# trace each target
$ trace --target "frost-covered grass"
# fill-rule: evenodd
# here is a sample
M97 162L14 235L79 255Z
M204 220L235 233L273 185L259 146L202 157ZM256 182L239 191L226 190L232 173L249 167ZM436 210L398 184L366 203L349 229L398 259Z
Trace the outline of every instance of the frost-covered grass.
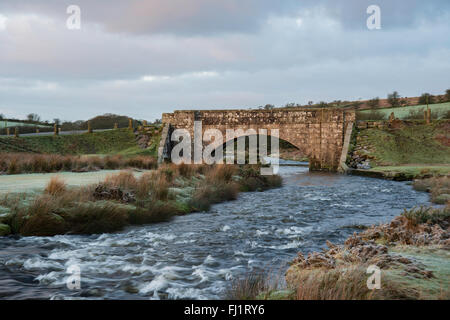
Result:
M419 105L415 106L410 106L393 108L377 109L373 110L369 110L359 111L358 113L362 115L364 119L371 120L363 115L368 115L373 114L377 116L376 119L371 119L374 120L380 120L380 115L384 119L388 119L391 113L394 112L395 117L403 120L407 118L412 114L419 114L421 115L420 119L423 119L423 111L427 109L427 105ZM445 103L433 104L429 105L433 118L440 119L444 118L450 110L450 102Z
M50 236L60 234L92 234L118 231L129 225L154 223L168 220L173 216L199 211L207 211L212 204L236 199L239 191L260 190L280 186L281 182L279 177L264 177L259 174L259 167L226 165L209 166L163 165L157 170L150 171L137 176L128 170L106 176L100 183L71 188L61 177L50 179L43 192L11 194L3 194L0 198L0 204L3 213L0 223L9 226L11 233L27 236ZM250 187L246 181L251 181Z

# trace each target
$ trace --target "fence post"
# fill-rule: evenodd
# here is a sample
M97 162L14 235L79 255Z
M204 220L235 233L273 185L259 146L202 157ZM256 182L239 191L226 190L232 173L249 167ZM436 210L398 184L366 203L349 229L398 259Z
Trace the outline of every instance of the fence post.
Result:
M15 133L14 134L16 138L19 137L19 132L18 127L15 127Z
M129 118L129 129L132 130L133 128L133 122L131 118Z
M91 123L92 122L88 121L88 133L92 133L93 131L92 130Z
M57 133L59 133L57 124L55 122L54 127L54 134L55 136L59 134Z

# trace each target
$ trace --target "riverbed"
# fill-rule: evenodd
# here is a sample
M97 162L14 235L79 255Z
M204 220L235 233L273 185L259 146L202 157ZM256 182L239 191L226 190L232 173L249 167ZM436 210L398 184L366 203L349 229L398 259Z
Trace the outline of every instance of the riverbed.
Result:
M257 269L282 274L287 264L300 251L305 253L323 248L326 240L341 244L351 233L358 231L355 226L386 222L402 212L404 208L430 204L426 193L415 192L407 183L351 176L311 173L305 167L281 167L280 172L284 180L284 187L263 192L241 193L238 200L216 205L208 212L177 217L170 222L138 227L131 227L119 233L87 236L21 237L0 238L0 299L220 299L224 298L231 281ZM69 266L78 266L81 271L81 290L68 290L66 283Z

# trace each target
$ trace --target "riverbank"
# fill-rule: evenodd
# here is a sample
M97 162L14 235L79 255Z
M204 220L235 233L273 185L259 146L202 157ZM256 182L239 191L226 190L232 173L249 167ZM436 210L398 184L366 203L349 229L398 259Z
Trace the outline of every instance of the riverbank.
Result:
M228 201L212 206L208 211L176 216L171 221L138 226L129 226L118 232L95 235L60 235L53 237L2 237L0 243L0 294L5 299L146 299L224 299L230 283L250 273L271 270L285 272L286 262L294 259L299 251L305 252L320 251L327 239L334 243L343 243L360 226L366 226L389 221L402 212L403 208L428 204L429 194L416 191L405 183L360 177L309 172L305 167L280 167L279 172L283 179L283 186L262 192L242 192L236 201ZM76 263L82 271L82 289L73 291L66 289L67 267Z
M450 205L445 208L418 208L406 211L388 223L370 227L347 238L344 244L336 245L329 241L325 242L328 248L321 251L310 252L307 256L300 252L290 265L284 276L286 285L278 286L284 282L272 274L252 274L233 283L228 295L229 299L286 300L450 300ZM369 277L378 269L380 273L379 288L369 288L369 284L375 285L375 279Z
M0 199L0 235L16 234L24 236L51 236L59 234L95 234L119 231L128 225L138 225L166 221L176 215L208 210L212 204L235 199L240 191L260 191L281 186L281 179L278 175L268 176L260 176L259 166L209 166L165 165L156 170L143 174L137 179L130 171L109 176L102 182L93 185L78 187L67 187L64 181L56 177L52 178L42 193L20 193L3 195Z
M414 180L413 187L416 191L430 192L430 200L437 204L446 204L445 208L419 207L405 211L388 223L366 227L361 225L354 228L364 230L349 236L343 245L336 245L326 240L327 249L311 252L306 256L300 252L290 265L285 275L286 287L282 290L266 275L254 275L235 284L230 294L231 298L268 299L329 300L442 299L450 300L450 177L434 177L433 178ZM381 288L373 290L367 287L369 275L373 273L374 267L381 269Z
M337 245L327 242L328 250L310 253L307 257L300 253L293 261L286 274L286 280L290 298L302 300L318 299L323 300L341 300L360 299L364 300L379 299L450 299L450 260L450 206L441 209L423 208L407 211L387 224L373 226L362 232L355 234L347 239L344 245ZM381 269L381 289L370 290L367 285L369 266L375 266Z
M411 181L415 179L424 179L433 177L446 176L450 176L450 165L404 165L402 166L389 166L377 167L369 169L350 169L348 172L349 174L374 178L384 179L396 181Z
M369 128L357 125L353 133L349 149L347 164L350 169L350 174L401 181L438 176L450 175L450 138L449 133L450 121L446 120L434 121L429 124L419 121L402 121L397 119L392 121L383 123L383 125Z

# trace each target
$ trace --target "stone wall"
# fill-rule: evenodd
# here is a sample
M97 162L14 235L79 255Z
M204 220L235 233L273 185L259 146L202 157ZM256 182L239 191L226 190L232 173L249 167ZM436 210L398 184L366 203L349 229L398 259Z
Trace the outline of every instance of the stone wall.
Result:
M310 166L312 170L318 170L337 171L344 141L344 136L347 124L355 122L355 112L347 110L327 109L312 109L291 108L287 109L261 110L216 110L194 111L176 111L172 114L164 113L162 119L162 123L175 129L182 128L188 130L193 137L194 121L201 121L203 134L207 129L217 129L221 131L225 139L227 129L241 129L245 130L252 129L256 130L263 129L279 129L279 138L292 144L301 150L310 160Z

